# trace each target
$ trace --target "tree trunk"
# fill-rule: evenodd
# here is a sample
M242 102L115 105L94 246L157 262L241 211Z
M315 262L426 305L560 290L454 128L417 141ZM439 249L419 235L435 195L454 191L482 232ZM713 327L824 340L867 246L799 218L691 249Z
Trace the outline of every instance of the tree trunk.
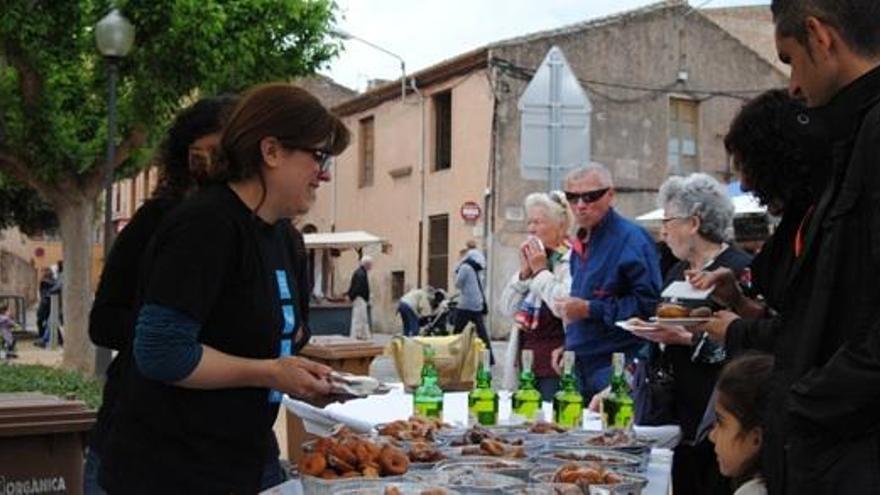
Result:
M63 251L63 279L62 300L64 324L63 368L79 370L90 375L94 374L95 358L95 348L88 336L88 317L93 297L93 291L91 285L92 256L94 229L95 201L78 196L68 197L60 204L56 202L55 207L59 220Z

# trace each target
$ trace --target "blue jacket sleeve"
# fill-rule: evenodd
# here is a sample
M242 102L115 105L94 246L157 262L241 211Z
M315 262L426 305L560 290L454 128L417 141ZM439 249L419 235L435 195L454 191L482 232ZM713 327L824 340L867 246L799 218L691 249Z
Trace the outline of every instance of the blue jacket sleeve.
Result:
M654 246L641 239L636 242L631 238L621 257L621 262L617 269L618 285L621 289L621 293L602 298L589 299L589 319L600 320L608 327L613 327L617 321L625 320L635 316L646 318L652 316L660 299L662 280L660 275L659 262Z
M135 329L134 354L136 364L141 373L149 379L169 383L180 381L190 375L201 360L202 346L197 340L201 324L180 311L160 305L146 304L140 311Z

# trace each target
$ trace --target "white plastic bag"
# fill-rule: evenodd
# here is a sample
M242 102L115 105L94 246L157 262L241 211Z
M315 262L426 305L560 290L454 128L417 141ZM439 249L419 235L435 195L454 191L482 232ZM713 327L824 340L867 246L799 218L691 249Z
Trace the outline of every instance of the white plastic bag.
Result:
M510 332L507 349L503 362L502 377L502 390L516 391L518 387L518 369L517 365L519 353L520 340L519 335L520 331L518 326L514 325Z

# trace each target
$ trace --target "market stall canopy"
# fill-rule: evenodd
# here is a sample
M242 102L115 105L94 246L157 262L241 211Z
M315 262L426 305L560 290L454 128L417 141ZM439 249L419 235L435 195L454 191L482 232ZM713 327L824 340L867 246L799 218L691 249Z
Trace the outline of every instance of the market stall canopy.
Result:
M384 239L364 231L348 231L346 232L319 233L305 234L304 237L306 248L311 249L325 249L329 248L342 250L347 249L360 249L366 246L378 244L384 245L388 244Z
M736 217L755 215L763 215L767 213L766 208L760 204L756 197L750 194L742 194L731 198L734 205ZM660 208L637 217L636 220L640 222L656 222L663 219L663 209Z

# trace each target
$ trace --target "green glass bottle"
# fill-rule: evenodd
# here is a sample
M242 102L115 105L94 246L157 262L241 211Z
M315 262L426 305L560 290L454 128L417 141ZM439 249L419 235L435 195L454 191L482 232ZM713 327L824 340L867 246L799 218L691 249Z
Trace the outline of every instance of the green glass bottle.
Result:
M565 351L563 357L563 375L561 379L560 390L554 395L554 408L555 422L561 426L573 428L580 428L582 424L583 411L584 403L583 398L577 389L575 377L573 371L575 359L573 351Z
M476 376L476 387L468 394L469 410L470 416L480 424L486 426L491 426L497 424L499 405L498 393L493 390L491 382L490 361L489 350L484 350L481 355L481 359Z
M634 402L630 393L630 389L624 374L625 355L621 353L614 353L612 357L612 372L609 395L601 401L601 413L604 429L622 429L627 430L632 427L634 415Z
M423 364L421 374L421 382L419 386L415 391L413 395L414 407L414 415L432 418L442 418L443 400L443 392L438 383L439 378L434 363L434 349L429 345L424 345L423 350Z
M535 421L542 409L542 400L540 392L537 390L535 384L536 380L532 371L533 353L531 350L522 350L521 359L522 370L520 374L518 390L514 393L512 403L513 413L529 421Z

